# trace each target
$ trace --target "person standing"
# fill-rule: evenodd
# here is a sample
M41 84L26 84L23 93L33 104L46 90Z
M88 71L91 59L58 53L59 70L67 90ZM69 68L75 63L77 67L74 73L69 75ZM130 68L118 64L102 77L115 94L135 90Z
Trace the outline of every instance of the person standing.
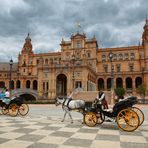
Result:
M97 99L102 102L103 109L108 109L108 106L107 101L106 101L104 92L102 90L102 89L98 92Z

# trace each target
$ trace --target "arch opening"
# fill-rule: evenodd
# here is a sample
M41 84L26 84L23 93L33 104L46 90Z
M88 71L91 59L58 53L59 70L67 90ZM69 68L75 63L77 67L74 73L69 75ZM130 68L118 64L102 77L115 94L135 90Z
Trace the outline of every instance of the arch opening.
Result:
M57 76L56 83L56 95L59 96L67 96L67 78L64 74L60 74Z

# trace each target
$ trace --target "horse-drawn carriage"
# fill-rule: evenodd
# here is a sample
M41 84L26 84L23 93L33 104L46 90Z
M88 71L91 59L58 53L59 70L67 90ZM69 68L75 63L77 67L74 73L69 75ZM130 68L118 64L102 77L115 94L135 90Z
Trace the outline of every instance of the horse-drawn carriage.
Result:
M24 116L29 112L29 108L27 104L25 103L24 102L23 98L21 97L13 97L12 99L6 98L5 97L1 95L0 100L0 104L1 110L4 115L7 114L9 114L11 116L15 116L19 113L20 115Z
M100 102L96 101L93 102L91 107L88 107L84 104L86 103L82 100L72 100L61 98L57 98L56 103L56 105L62 104L62 106L65 111L64 117L62 121L64 121L66 114L67 113L68 113L73 123L73 121L69 111L71 110L75 110L76 109L83 114L84 118L84 120L83 118L85 124L92 127L96 125L97 124L102 124L105 120L106 117L112 118L113 120L117 122L119 128L120 128L125 131L129 131L128 132L136 130L143 122L144 120L144 115L142 111L138 108L132 106L137 103L137 98L133 96L131 96L124 100L115 104L112 110L113 111L103 110L101 105Z

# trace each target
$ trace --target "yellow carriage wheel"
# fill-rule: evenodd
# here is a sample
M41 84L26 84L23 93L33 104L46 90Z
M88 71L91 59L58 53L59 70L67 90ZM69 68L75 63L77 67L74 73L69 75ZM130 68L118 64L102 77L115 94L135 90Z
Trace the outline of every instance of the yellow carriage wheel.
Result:
M116 120L119 128L120 128L125 131L130 132L131 132L137 129L139 125L139 118L137 114L134 110L130 109L124 109L120 111L117 116Z
M28 114L29 110L29 106L26 104L21 104L21 107L20 105L18 110L20 114L20 115L24 116Z
M142 123L144 122L144 113L143 113L141 109L140 111L140 109L136 107L132 107L131 109L132 109L136 112L139 117L140 122L139 125L139 126L143 124Z
M93 127L98 123L98 119L96 115L96 113L92 112L87 112L84 117L84 121L87 126Z
M8 113L8 109L7 109L3 106L1 110L2 112L2 114L6 115Z
M9 115L12 116L16 116L18 113L18 108L17 104L13 103L11 103L8 108L9 111Z

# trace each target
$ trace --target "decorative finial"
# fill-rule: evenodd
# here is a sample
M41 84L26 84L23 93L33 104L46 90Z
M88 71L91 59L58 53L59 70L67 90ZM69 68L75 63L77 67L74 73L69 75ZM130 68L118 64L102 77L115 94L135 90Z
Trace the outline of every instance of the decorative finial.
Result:
M76 23L77 28L77 32L78 34L81 27L81 25L79 21Z

